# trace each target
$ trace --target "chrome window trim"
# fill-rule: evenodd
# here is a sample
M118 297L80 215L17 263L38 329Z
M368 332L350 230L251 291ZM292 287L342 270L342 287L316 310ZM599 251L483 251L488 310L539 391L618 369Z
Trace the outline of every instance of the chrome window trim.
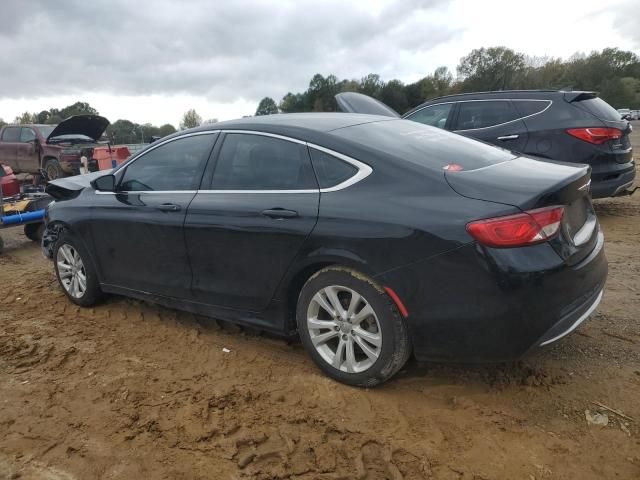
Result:
M214 194L223 193L240 194L244 193L249 194L262 193L266 194L285 193L300 194L317 193L329 193L342 190L359 182L370 175L373 171L372 167L365 163L343 154L319 145L283 135L260 131L223 129L191 133L178 136L159 143L139 154L120 166L112 173L114 174L156 148L176 140L192 136L219 133L231 134L236 133L263 136L284 140L318 150L333 156L354 166L359 171L346 180L334 186L325 188L283 190L240 190L208 189L173 191L131 191L107 192L96 190L95 194L149 194L172 193L191 193Z
M412 115L426 108L446 104L448 104L478 102L499 101L511 101L509 102L518 101L543 102L547 102L548 104L544 109L539 112L514 119L509 121L494 125L472 129L468 129L452 130L452 132L465 132L488 129L489 128L493 128L535 116L543 113L551 107L553 103L553 100L536 99L527 99L509 98L507 99L485 99L463 100L447 102L443 102L427 105L410 113ZM406 116L401 118L410 120L410 116Z
M553 100L525 99L481 99L477 100L469 100L458 102L461 103L479 102L496 101L520 101L543 102L548 102L548 105L542 110L536 113L516 118L512 120L498 124L479 128L469 129L453 130L453 132L465 132L483 130L497 127L505 125L541 114L550 108L553 103Z

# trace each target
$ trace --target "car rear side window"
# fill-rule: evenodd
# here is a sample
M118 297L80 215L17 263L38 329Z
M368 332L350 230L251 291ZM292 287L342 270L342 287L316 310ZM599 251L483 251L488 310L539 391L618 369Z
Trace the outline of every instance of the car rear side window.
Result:
M442 103L444 104L433 105L423 108L404 118L407 118L405 119L444 129L454 104L452 103Z
M234 133L226 135L218 157L212 180L212 189L217 190L289 190L318 189L307 150L305 145L263 135Z
M551 103L551 101L545 100L512 100L513 103L521 118L533 115L540 113L546 109Z
M19 142L20 132L21 128L19 127L6 127L3 132L2 137L2 141L7 142Z
M505 123L517 119L519 116L510 101L506 100L502 101L497 101L488 100L486 101L470 101L460 102L459 112L457 118L455 130L468 130L491 127Z
M311 147L310 151L313 165L320 188L329 188L341 184L356 174L359 170L354 166L329 154Z
M127 166L119 188L123 191L174 191L193 190L197 188L200 182L203 168L211 150L217 134L204 134L184 137L159 146L140 157Z

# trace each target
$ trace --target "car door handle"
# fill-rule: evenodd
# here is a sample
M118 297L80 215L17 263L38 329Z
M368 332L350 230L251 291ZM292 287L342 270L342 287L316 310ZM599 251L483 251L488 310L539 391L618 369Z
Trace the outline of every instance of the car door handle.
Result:
M158 206L156 208L161 211L168 212L176 212L181 210L181 207L178 205L169 203L165 203Z
M262 215L272 218L280 219L285 218L294 218L298 216L298 212L296 211L279 208L272 208L274 209L269 209L262 211Z
M510 135L502 136L497 137L497 139L503 141L514 140L519 138L519 135L515 134L514 135Z

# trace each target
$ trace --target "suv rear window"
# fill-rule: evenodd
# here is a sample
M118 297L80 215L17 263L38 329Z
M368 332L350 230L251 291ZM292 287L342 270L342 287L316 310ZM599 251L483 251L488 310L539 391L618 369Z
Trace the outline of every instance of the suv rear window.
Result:
M551 101L545 100L513 100L515 107L519 113L521 117L525 117L537 114L541 112L547 108L551 103Z
M367 148L372 148L385 153L401 161L408 161L435 170L442 170L446 165L453 164L460 165L465 170L472 170L511 160L515 157L510 151L456 134L408 120L389 120L356 125L335 130L330 133L358 143Z
M464 101L459 103L459 112L454 130L470 130L495 126L517 119L519 116L510 101L506 100L496 100L494 101Z
M591 113L601 120L620 121L622 116L611 106L606 102L600 98L596 97L572 102L576 106Z

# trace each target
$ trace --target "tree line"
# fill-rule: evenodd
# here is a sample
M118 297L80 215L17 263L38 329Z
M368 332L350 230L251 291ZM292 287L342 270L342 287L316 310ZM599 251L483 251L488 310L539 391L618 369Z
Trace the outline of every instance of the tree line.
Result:
M279 113L322 111L337 111L337 106L334 97L337 93L350 91L362 93L373 97L388 105L401 114L430 99L445 95L470 92L517 89L567 89L597 91L603 99L616 108L640 109L640 59L635 53L614 48L608 48L588 54L578 53L566 60L550 57L531 57L505 47L476 48L461 59L456 69L456 76L446 67L439 67L432 73L413 83L405 83L395 78L386 82L378 75L373 73L358 79L338 79L333 73L325 77L319 73L313 76L306 91L297 93L288 92L278 104L270 97L261 99L255 114L260 115Z

